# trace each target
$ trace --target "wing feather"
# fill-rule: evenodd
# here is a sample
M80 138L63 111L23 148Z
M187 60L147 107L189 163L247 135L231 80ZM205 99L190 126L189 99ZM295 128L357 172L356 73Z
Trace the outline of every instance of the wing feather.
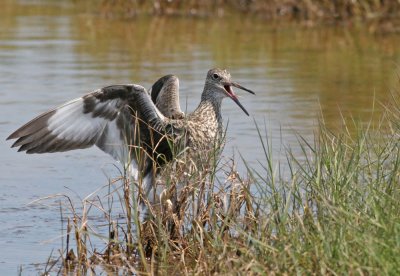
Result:
M149 91L153 102L162 114L167 117L173 119L181 119L184 117L184 113L181 110L179 100L179 80L177 76L173 75L166 75L155 82Z
M165 117L157 108L144 88L138 85L114 85L99 89L42 114L27 123L10 135L7 139L17 139L11 147L19 147L19 151L25 151L29 153L38 153L55 152L86 148L95 145L121 162L127 163L129 156L129 145L134 142L134 130L136 126L133 116L138 116L140 120L151 127L161 131L164 125Z

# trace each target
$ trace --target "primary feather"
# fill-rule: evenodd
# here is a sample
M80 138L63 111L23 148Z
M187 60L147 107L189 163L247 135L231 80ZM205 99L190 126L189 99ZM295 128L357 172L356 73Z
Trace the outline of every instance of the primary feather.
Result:
M195 111L186 116L181 111L179 103L179 82L176 76L168 75L161 78L152 86L149 93L140 85L133 84L108 86L94 91L40 115L21 127L9 136L8 139L17 139L12 146L28 153L37 153L56 152L87 148L95 145L122 163L130 170L141 173L143 178L154 179L154 175L163 164L170 161L175 153L173 146L178 145L183 149L189 149L189 153L194 156L205 156L209 150L213 149L222 136L221 102L224 98L228 97L235 101L244 112L248 114L232 90L231 86L253 93L249 90L232 81L230 75L226 70L212 69L208 71L200 103ZM147 190L151 188L148 183Z

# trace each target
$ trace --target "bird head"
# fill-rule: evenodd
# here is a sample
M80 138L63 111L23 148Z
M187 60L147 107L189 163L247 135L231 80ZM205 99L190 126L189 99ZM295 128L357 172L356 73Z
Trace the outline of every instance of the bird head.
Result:
M256 94L254 92L246 88L231 80L231 75L227 70L223 70L218 68L215 68L208 71L206 79L206 87L212 94L211 96L215 98L220 99L228 97L232 99L248 116L249 114L239 101L238 97L234 92L232 88L233 87L246 91L252 94Z

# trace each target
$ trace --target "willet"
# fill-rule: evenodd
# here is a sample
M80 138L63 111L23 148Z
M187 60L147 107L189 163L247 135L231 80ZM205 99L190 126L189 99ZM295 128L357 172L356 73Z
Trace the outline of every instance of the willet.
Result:
M42 153L59 152L87 148L95 145L129 168L137 179L139 173L143 179L152 179L157 169L174 157L171 148L171 141L182 144L186 147L201 153L208 150L222 137L223 129L221 114L221 103L224 98L231 98L248 115L247 111L241 104L232 89L233 86L253 94L255 93L233 81L228 71L219 69L212 69L208 71L199 107L185 117L179 105L179 82L177 76L169 75L161 78L152 87L149 94L141 85L132 84L108 86L94 91L40 115L24 125L10 135L7 139L17 139L11 147L19 147L19 151L25 151L29 153ZM151 188L152 180L147 182L146 194ZM140 154L138 149L142 150L146 154Z

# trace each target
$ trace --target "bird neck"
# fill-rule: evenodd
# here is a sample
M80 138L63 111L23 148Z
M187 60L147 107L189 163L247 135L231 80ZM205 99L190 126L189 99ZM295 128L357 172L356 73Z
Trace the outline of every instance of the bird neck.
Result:
M222 122L221 113L221 105L222 99L220 98L211 97L205 93L203 93L201 98L201 102L193 113L194 116L199 117L208 118L208 120L210 120L215 119L218 123Z

